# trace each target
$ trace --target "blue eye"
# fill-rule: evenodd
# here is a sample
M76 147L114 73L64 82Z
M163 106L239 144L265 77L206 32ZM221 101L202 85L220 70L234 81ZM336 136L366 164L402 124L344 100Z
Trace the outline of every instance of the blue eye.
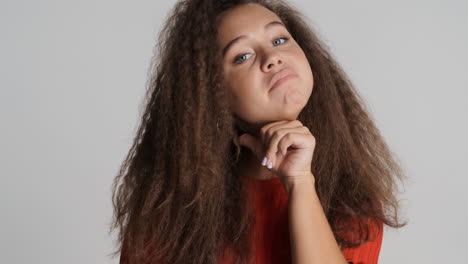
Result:
M288 39L286 38L279 38L274 41L278 40L285 39L283 43Z
M247 54L241 54L235 58L234 61L235 64L239 64L246 60L248 59L242 60L239 59L245 56L245 55L249 55ZM273 42L273 43L277 43L277 39L278 40L284 39L284 41L279 43L280 44L274 46L277 46L289 40L289 38L287 37L279 37L281 38L276 38Z
M239 64L239 60L240 62L241 63L245 60L240 60L241 58L247 55L250 55L248 54L241 54L241 55L235 58L234 63Z

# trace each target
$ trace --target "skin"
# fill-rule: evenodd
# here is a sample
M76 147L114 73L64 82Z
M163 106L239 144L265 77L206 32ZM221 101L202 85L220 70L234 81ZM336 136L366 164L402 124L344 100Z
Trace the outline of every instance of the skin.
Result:
M242 167L241 175L261 179L269 179L278 175L274 172L262 165L263 157L267 156L267 163L274 162L283 155L269 152L269 140L272 136L267 137L265 126L275 122L291 128L303 129L299 131L305 134L304 128L301 123L294 122L309 99L313 89L313 77L310 65L303 51L285 27L281 25L274 25L265 30L263 26L273 21L283 22L279 17L268 9L258 4L245 4L229 10L224 13L219 20L217 42L223 50L230 41L241 35L248 36L229 48L223 56L223 70L225 85L231 95L231 108L235 116L255 128L251 134L246 135L243 142L254 148L247 156L247 162ZM270 82L274 75L283 69L287 69L295 73L296 77L286 81L274 89L270 91Z

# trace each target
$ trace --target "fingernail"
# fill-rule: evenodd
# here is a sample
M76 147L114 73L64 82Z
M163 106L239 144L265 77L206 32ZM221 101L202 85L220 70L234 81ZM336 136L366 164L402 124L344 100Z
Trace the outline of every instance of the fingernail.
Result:
M263 157L262 166L265 166L267 161L267 157L265 155L264 159Z
M272 167L272 162L270 162L267 167L269 169L273 168Z

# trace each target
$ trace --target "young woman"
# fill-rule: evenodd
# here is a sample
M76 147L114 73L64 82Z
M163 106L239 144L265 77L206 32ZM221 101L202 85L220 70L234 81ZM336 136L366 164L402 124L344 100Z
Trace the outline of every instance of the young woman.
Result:
M146 107L134 142L113 185L114 221L111 229L119 228L119 250L121 263L377 263L383 236L383 224L397 229L406 225L398 219L397 180L403 180L405 176L366 109L364 103L344 73L300 13L282 1L187 0L178 2L161 33L158 45L159 51L148 88Z

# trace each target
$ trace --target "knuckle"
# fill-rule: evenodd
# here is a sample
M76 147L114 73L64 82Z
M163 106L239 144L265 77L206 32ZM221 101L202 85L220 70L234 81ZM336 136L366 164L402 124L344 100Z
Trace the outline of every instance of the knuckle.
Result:
M271 136L276 137L277 137L281 136L281 132L282 131L278 130L272 133L274 134Z

